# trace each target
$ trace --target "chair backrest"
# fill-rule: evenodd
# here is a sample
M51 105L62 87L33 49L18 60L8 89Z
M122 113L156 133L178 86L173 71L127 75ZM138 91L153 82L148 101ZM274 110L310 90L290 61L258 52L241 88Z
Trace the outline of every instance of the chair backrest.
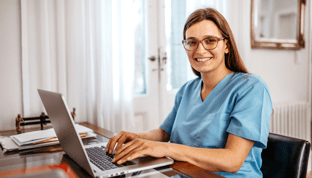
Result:
M264 178L268 177L272 178L273 177L283 177L302 178L306 178L310 149L310 142L301 139L289 137L281 135L270 133L268 139L267 148L263 150L262 155L262 165L261 169Z

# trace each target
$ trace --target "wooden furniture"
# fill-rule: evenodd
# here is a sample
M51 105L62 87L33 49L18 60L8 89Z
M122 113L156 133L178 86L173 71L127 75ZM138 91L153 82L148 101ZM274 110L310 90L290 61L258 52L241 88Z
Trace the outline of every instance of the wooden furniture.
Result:
M63 152L60 146L54 146L52 147L48 147L37 149L28 150L17 152L11 152L3 154L4 153L0 152L0 177L5 177L28 174L28 176L39 172L42 174L46 174L45 178L49 178L48 174L57 173L66 174L69 178L80 177L91 177ZM189 163L183 162L175 162L173 165L144 171L141 172L140 175L151 175L156 177L160 177L163 175L170 177L176 175L180 175L186 177L222 177L210 171L205 170ZM86 122L82 123L78 123L89 128L93 130L97 135L97 139L86 139L82 142L87 145L107 141L110 137L114 135L111 131L101 128L95 125ZM0 132L0 136L7 136L16 134L16 132L13 131L9 132Z
M38 125L38 123L41 127L41 130L43 130L43 125L47 125L45 124L50 123L49 117L42 112L40 116L38 117L28 117L22 118L19 113L18 116L15 120L16 124L16 129L17 133L21 133L21 128L19 127L23 126L32 125Z

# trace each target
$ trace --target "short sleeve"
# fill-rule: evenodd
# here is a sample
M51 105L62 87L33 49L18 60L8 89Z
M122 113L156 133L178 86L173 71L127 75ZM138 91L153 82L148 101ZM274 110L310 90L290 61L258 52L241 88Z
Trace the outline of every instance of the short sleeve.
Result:
M255 141L254 146L265 149L267 145L267 139L268 141L270 119L272 111L272 103L268 88L264 82L258 80L258 81L248 85L240 92L238 92L233 110L230 115L230 123L226 131L237 136L250 140Z
M171 135L172 128L177 114L178 108L179 108L183 93L184 93L184 86L181 87L181 88L177 93L175 97L175 100L173 108L170 112L166 118L160 126L160 128L166 132L167 134Z

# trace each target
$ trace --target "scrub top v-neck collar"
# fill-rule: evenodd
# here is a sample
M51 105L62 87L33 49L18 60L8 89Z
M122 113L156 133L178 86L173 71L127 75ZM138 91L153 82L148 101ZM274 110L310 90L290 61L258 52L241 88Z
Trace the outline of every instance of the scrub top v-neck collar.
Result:
M201 90L203 83L202 78L200 78L200 81L197 87L196 92L197 93L198 93L197 97L199 97L196 99L203 103L207 101L205 100L210 100L211 97L214 96L220 92L220 89L224 88L228 82L232 77L234 74L234 72L233 72L229 74L222 79L213 89L203 101L201 95Z

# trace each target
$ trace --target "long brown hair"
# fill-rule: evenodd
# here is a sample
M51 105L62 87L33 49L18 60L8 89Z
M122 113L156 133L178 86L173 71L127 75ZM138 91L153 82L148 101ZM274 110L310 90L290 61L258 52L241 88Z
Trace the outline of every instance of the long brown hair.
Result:
M193 12L188 18L184 26L183 34L183 38L185 41L186 37L186 33L187 29L196 23L200 22L204 20L209 20L213 21L220 31L222 36L228 40L229 49L229 53L225 54L225 64L228 69L236 73L238 72L247 73L249 73L248 72L239 54L231 29L226 20L219 12L212 8L207 8L203 9L199 9ZM200 72L196 71L192 66L192 69L195 75L200 76Z

